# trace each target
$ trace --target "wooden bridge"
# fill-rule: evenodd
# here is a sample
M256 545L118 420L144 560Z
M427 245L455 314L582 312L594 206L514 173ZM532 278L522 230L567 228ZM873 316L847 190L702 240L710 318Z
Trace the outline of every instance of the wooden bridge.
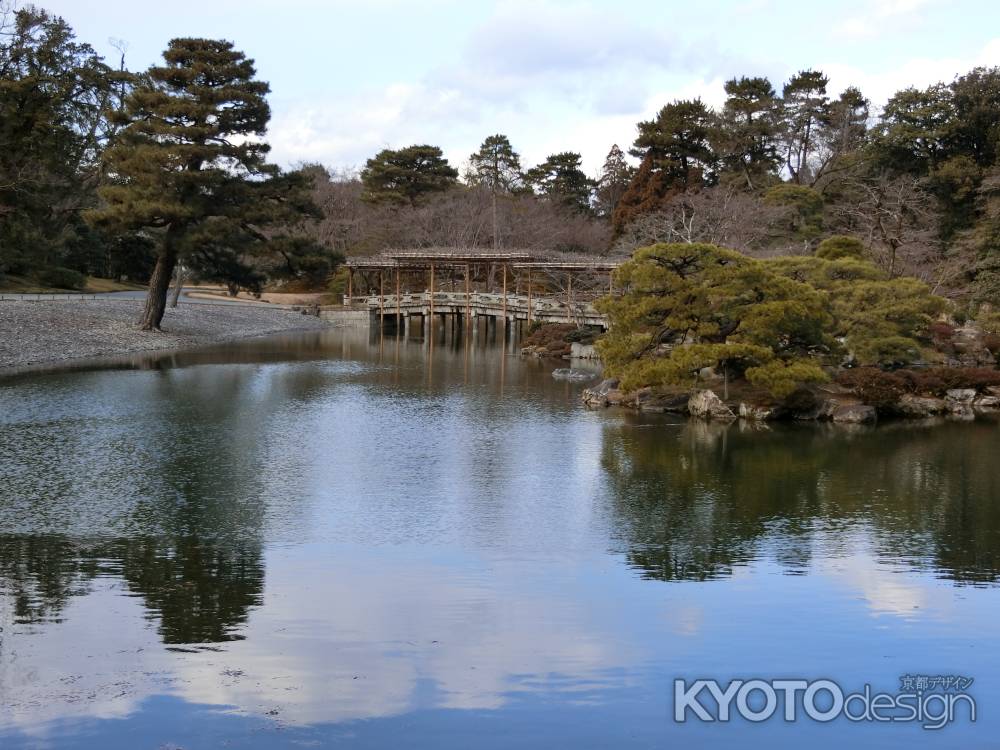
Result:
M607 320L592 306L597 297L613 292L612 273L618 263L594 260L537 260L529 254L518 252L467 252L449 250L418 252L394 252L368 259L348 260L348 290L343 303L353 309L368 309L372 326L390 327L409 333L414 325L433 325L437 321L476 330L481 319L494 329L501 320L505 333L536 321L607 327Z

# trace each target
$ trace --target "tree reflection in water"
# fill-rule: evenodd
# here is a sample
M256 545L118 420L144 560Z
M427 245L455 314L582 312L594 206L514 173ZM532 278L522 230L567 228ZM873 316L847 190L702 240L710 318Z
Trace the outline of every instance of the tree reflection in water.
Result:
M995 583L1000 573L1000 476L996 469L997 423L989 421L924 425L903 424L851 429L838 426L779 426L764 428L691 421L670 429L637 429L634 424L607 426L601 460L611 486L616 539L630 563L646 577L663 580L704 580L731 575L734 569L766 554L789 573L806 572L817 540L832 554L849 554L848 538L859 531L869 537L878 558L938 572L941 577L965 584Z

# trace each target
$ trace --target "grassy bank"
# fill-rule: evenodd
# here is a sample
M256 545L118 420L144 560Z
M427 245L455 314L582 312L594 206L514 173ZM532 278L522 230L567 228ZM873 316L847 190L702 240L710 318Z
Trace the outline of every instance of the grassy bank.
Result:
M47 286L30 277L5 275L0 277L0 292L33 294L38 293L103 293L121 291L132 291L146 289L144 285L88 276L84 288L79 290L72 290Z

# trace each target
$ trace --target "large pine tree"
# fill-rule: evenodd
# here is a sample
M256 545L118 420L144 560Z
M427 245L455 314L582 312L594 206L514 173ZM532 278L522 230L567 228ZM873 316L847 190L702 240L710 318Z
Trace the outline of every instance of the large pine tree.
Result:
M94 204L100 152L113 130L106 115L115 108L128 75L111 70L89 45L78 42L66 21L29 5L10 15L8 27L0 29L0 244L0 273L23 274L48 267L65 265L69 252L87 231L80 220L80 209Z
M363 187L362 199L369 203L408 204L412 207L425 195L449 189L457 183L458 171L449 165L440 148L428 145L414 145L398 150L384 149L367 161L361 176Z
M497 202L498 194L508 195L524 189L524 180L519 155L513 149L507 136L502 134L488 136L478 151L470 155L466 179L469 185L484 187L490 191L491 201L493 249L497 250L500 245L497 212Z
M141 323L142 330L160 330L171 276L180 256L206 256L206 248L213 249L212 258L223 258L235 274L246 273L245 258L274 243L275 237L269 227L284 224L311 207L301 194L308 186L295 176L286 176L264 160L270 146L261 141L271 113L265 98L269 84L256 80L253 62L226 41L191 38L173 39L164 53L165 65L150 67L126 101L123 133L104 156L113 181L100 191L107 205L90 215L95 222L118 229L143 229L155 233L160 244Z

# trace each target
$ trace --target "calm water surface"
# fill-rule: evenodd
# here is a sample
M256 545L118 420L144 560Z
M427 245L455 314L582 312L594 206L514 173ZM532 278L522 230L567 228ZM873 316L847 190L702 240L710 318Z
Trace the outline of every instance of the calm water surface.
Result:
M433 347L350 330L255 341L190 354L131 360L111 369L24 375L0 383L0 748L358 748L1000 747L1000 426L994 421L852 430L805 426L756 430L581 408L578 386L551 379L554 363L520 360L482 342ZM673 722L674 678L833 678L852 691L866 683L895 693L903 674L971 676L980 719L929 732L910 725Z

